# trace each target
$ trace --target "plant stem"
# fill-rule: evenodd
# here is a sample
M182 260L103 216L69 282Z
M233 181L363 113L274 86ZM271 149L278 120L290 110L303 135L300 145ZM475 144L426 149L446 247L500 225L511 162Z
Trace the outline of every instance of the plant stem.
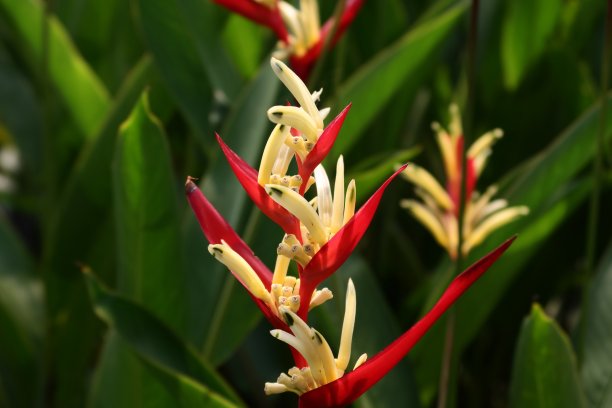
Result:
M586 237L586 256L582 283L582 319L578 328L577 353L580 360L583 354L584 341L586 326L584 317L588 314L587 310L589 306L588 298L590 289L589 278L594 275L598 225L599 219L600 196L601 186L604 175L603 162L604 144L606 129L608 77L610 57L612 42L612 0L608 0L605 27L601 73L601 94L599 124L595 145L595 152L592 170L592 178L593 184L591 192Z
M346 6L347 0L338 1L334 10L333 18L334 18L332 26L323 44L322 49L317 61L308 81L309 89L315 87L318 81L325 61L328 53L332 45L333 38L335 37L343 13Z
M593 187L590 198L588 228L587 233L586 262L585 271L587 277L593 274L597 241L597 235L599 212L599 206L601 185L603 174L603 160L604 142L606 130L607 102L608 78L610 51L612 43L612 0L608 0L608 3L605 24L605 35L603 47L603 54L601 72L601 97L600 118L598 132L596 140L596 148L592 171Z
M470 16L470 25L468 41L466 66L467 72L467 101L465 110L463 130L463 144L461 166L461 183L458 218L458 236L457 255L454 261L454 277L462 272L463 256L463 228L466 196L467 148L471 141L469 136L473 131L473 123L475 99L475 73L478 27L479 0L472 0L472 4ZM451 372L452 366L456 319L456 310L453 306L448 312L448 317L446 322L444 346L440 376L439 389L438 408L444 408L455 405L451 398L455 394L450 392L450 378L453 377Z
M449 381L451 374L451 364L453 357L453 349L456 315L455 308L453 307L448 311L447 315L443 353L443 357L441 367L439 385L439 389L438 408L446 408L448 397L450 393L449 386Z

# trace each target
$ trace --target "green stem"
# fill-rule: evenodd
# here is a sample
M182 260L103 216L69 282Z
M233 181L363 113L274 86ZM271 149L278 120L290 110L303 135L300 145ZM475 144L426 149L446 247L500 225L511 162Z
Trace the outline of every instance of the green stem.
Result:
M235 283L235 279L231 274L227 274L219 297L215 311L212 318L207 337L202 350L204 359L209 359L213 351L220 329L228 308ZM243 239L247 244L250 244L255 235L260 217L260 212L257 207L253 206L244 229Z
M612 45L612 0L608 0L607 5L607 11L605 23L605 35L603 47L603 53L601 73L601 102L598 132L596 138L595 153L592 170L592 178L593 184L590 198L586 242L586 255L585 266L582 284L582 317L586 316L589 305L588 298L590 289L589 278L594 275L598 225L599 221L601 184L604 177L603 159L604 147L604 142L606 131L608 76L611 49ZM583 318L579 330L577 349L579 358L581 358L583 353L585 331L586 327Z
M443 356L440 373L439 388L440 389L437 407L440 408L444 408L447 406L450 392L449 385L449 381L451 374L451 362L453 358L453 351L456 315L456 311L453 306L447 313L447 317L445 329L445 335L443 352Z
M605 36L603 48L603 53L601 73L601 102L599 128L596 140L596 148L592 171L593 185L590 199L586 254L586 267L585 269L587 276L592 275L594 270L597 232L599 219L599 208L601 185L603 174L603 160L604 142L606 130L607 103L608 77L610 54L612 42L612 0L608 0L607 14L605 24Z
M317 61L308 81L309 89L312 89L313 85L317 83L321 74L322 68L327 56L327 54L331 46L331 42L335 35L341 18L345 8L347 0L341 0L337 2L333 17L333 24L323 44L321 52L318 57Z
M478 29L479 0L472 0L472 4L470 16L470 27L467 52L467 101L465 110L463 130L463 145L461 165L461 183L458 218L458 226L457 255L454 261L455 270L454 277L462 272L463 256L463 228L466 196L467 148L471 141L470 135L473 131L473 123L475 99L475 71ZM449 310L446 324L444 346L439 386L438 408L443 408L456 406L452 398L455 394L450 391L450 378L456 377L452 371L453 351L456 320L456 311L454 307Z

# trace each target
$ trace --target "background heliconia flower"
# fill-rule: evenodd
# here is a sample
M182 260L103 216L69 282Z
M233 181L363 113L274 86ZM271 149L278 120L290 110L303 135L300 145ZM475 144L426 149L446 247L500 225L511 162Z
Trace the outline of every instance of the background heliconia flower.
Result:
M451 119L448 131L435 121L432 127L436 133L436 140L442 156L446 179L445 188L424 168L414 165L408 166L401 175L416 186L416 193L422 201L407 199L401 200L400 205L410 211L432 234L436 240L449 254L452 258L456 258L459 241L459 217L462 182L462 162L464 155L464 138L459 110L455 104L450 106ZM503 134L500 129L494 129L479 137L466 151L464 209L462 235L462 255L466 255L497 229L521 216L528 214L529 210L526 206L509 207L505 199L492 199L497 191L497 186L490 186L482 195L474 189L492 151L492 146Z
M275 54L277 58L289 60L293 69L302 78L306 79L325 46L333 47L353 21L363 4L364 0L348 0L345 4L338 22L332 15L325 23L321 24L319 12L318 0L301 0L298 7L293 6L290 2L279 0L213 0L217 3L255 22L266 26L274 31L279 40Z

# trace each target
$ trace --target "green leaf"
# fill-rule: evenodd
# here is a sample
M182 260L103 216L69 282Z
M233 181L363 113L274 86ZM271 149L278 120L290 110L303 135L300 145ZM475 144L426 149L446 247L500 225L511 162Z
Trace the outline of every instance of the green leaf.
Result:
M117 143L113 175L117 252L117 289L141 304L179 333L185 331L186 316L184 302L185 276L179 272L184 270L175 182L170 161L170 154L162 127L157 118L149 110L148 93L144 93L128 118L121 126ZM163 387L135 360L122 350L116 336L111 336L105 348L98 374L97 406L148 406L154 403L169 405L172 401Z
M42 376L42 350L44 339L44 302L42 281L36 277L33 261L4 217L0 215L0 381L7 394L3 396L9 406L34 406L34 402L39 395Z
M211 140L211 125L208 118L213 102L213 91L216 103L224 105L229 101L233 101L239 92L242 81L220 47L221 20L219 14L219 7L208 1L182 0L137 0L136 4L144 37L154 57L156 65L171 94L195 131L204 146Z
M185 343L169 328L163 322L135 303L108 290L96 279L90 271L85 270L85 278L92 304L97 315L115 330L118 334L130 347L162 380L171 394L187 401L193 401L194 397L210 400L211 406L226 407L243 406L238 397L217 373L200 358L192 347ZM184 406L194 406L189 403Z
M228 19L223 35L224 45L230 55L235 62L236 67L244 77L250 78L257 74L263 56L266 51L265 47L268 42L266 36L267 32L266 28L257 25L237 14L232 14Z
M143 54L142 40L134 19L131 5L123 0L108 0L101 2L92 2L88 0L65 0L52 3L53 11L63 23L70 34L74 42L112 94L116 91L125 78L126 74Z
M243 288L223 265L214 260L206 251L207 243L191 211L189 211L186 229L185 248L188 255L188 279L191 292L190 317L191 337L196 344L202 344L205 356L215 365L221 363L231 355L257 323L261 315ZM262 146L273 126L267 119L266 110L276 102L276 96L280 81L276 78L267 60L262 66L258 75L240 97L225 126L220 135L229 146L249 163L258 163ZM235 229L239 231L245 217L245 211L248 198L234 176L218 147L216 159L204 178L203 189L208 198ZM269 236L260 230L256 236ZM282 237L280 228L274 227L278 234ZM236 324L235 318L241 319L242 324ZM269 241L255 238L253 241Z
M537 1L523 0L516 0L507 3L508 10L502 27L501 53L504 72L505 86L510 89L515 89L530 67L545 49L548 41L554 30L559 17L563 2L559 0L541 0Z
M111 218L112 199L110 167L118 128L138 99L150 75L151 63L150 58L144 57L127 78L96 136L83 148L70 177L66 182L60 201L55 208L51 209L44 238L42 269L47 293L48 319L53 324L49 344L53 373L57 381L56 405L64 407L83 407L85 395L85 384L81 381L86 372L91 371L91 353L98 347L100 324L96 322L90 308L84 284L75 264L78 260L102 271L111 271L114 267L114 224ZM70 339L80 339L77 343Z
M21 40L34 70L38 70L49 75L51 83L59 94L82 134L86 138L92 138L109 110L111 103L107 90L75 48L69 36L59 21L53 16L46 18L43 3L35 0L0 0L0 8L8 17Z
M117 143L113 175L118 265L117 287L121 292L142 303L169 325L180 332L184 327L185 320L183 303L184 277L181 273L183 266L176 184L172 171L169 149L161 123L150 111L147 93L144 93L129 117L121 126Z
M374 58L364 65L343 84L333 98L334 102L333 106L338 110L352 102L352 108L343 127L341 135L335 143L333 151L337 154L345 152L358 141L369 124L376 118L385 113L381 111L395 94L401 91L407 79L429 61L431 56L440 45L443 40L449 35L466 8L465 2L461 2L444 13L422 23L409 31L396 42L377 54Z
M581 376L588 402L590 407L597 408L609 407L612 403L612 245L609 245L598 268L595 278L592 282L584 310L583 325L584 334L582 359Z
M510 393L510 407L533 408L577 408L585 406L584 396L579 384L576 366L576 360L570 343L567 337L553 320L546 315L539 305L534 304L531 315L524 320L521 330L514 358L512 378Z

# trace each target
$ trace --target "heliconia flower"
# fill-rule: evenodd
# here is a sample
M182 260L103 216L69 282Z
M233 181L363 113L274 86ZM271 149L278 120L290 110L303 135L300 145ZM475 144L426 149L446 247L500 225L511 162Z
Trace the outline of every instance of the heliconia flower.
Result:
M432 127L437 132L437 140L443 159L446 178L445 188L425 169L412 165L402 173L403 177L417 186L416 193L423 201L403 200L399 204L410 211L432 234L436 240L449 254L452 259L456 258L459 238L458 224L462 183L461 177L464 140L459 110L456 105L450 105L451 121L448 131L435 122ZM528 214L529 210L526 206L508 207L507 201L503 199L491 200L497 191L497 186L491 186L481 195L475 189L477 181L485 166L493 144L504 135L500 129L495 129L484 134L473 143L466 153L466 169L464 215L462 233L463 237L462 254L466 255L495 230L521 216Z
M413 347L442 315L475 281L479 279L513 242L514 237L505 242L454 279L431 310L406 332L374 357L366 361L367 355L363 354L358 358L352 371L345 374L350 358L356 309L356 296L354 287L350 279L348 285L344 318L338 355L334 358L333 353L324 337L316 329L309 327L298 315L283 307L280 312L291 332L280 330L272 330L270 334L289 345L303 356L307 365L290 369L287 374L282 373L274 383L266 383L264 390L267 395L290 391L299 395L299 407L307 408L341 407L350 404L385 376Z
M318 4L317 0L300 0L298 9L289 2L280 0L212 0L217 3L255 22L266 26L274 31L279 41L275 54L278 58L290 60L293 67L301 78L307 78L312 67L321 53L326 42L333 46L352 22L363 4L363 0L348 0L334 31L335 22L333 16L321 26ZM333 33L333 37L329 38Z
M282 57L288 54L292 66L301 78L308 78L311 70L314 64L318 59L326 42L329 42L330 47L333 47L353 21L363 4L365 0L347 0L339 22L337 23L335 31L331 37L335 22L333 17L326 21L319 31L317 40L311 43L304 53L298 52L291 47L291 41L289 41L289 46L284 51L283 46L283 42L280 42L276 56ZM300 38L291 29L290 31L294 38Z

